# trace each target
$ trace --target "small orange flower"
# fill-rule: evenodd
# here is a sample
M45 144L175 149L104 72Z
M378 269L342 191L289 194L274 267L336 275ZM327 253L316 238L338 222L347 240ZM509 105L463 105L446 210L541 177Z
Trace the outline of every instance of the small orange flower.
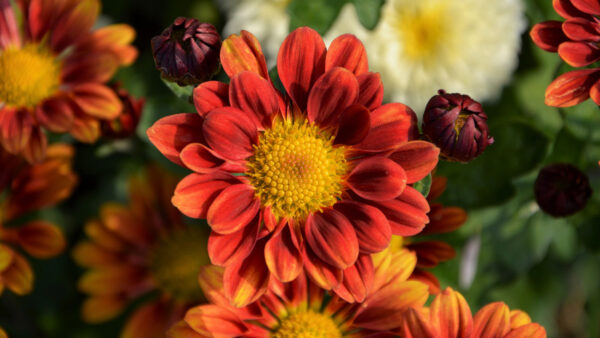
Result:
M92 30L100 10L100 0L0 0L0 94L0 142L6 151L24 156L30 163L44 159L47 143L44 129L57 133L68 132L81 142L94 142L100 135L100 120L115 119L122 109L118 96L105 85L120 66L132 64L137 55L137 50L129 45L136 33L129 25L112 25Z
M237 306L244 306L258 299L267 289L271 275L282 282L292 281L304 271L314 283L351 301L363 301L365 295L346 291L359 290L363 281L352 276L373 274L368 265L357 263L386 248L392 234L409 236L420 232L427 222L428 203L411 185L426 176L437 165L439 149L429 142L414 140L417 130L415 112L401 103L382 104L383 88L378 74L369 72L365 47L355 36L347 34L334 39L328 50L317 32L304 26L292 32L281 45L278 61L278 72L285 91L278 91L268 76L265 58L255 37L246 31L226 38L221 47L221 64L231 79L229 84L211 81L199 85L194 91L194 101L198 114L180 114L166 117L156 122L147 132L152 143L170 160L193 171L177 185L173 199L173 204L189 217L206 218L212 229L208 249L212 263L225 266L224 285L227 296Z
M57 226L49 222L41 220L32 220L17 226L11 226L12 221L24 214L54 205L70 196L77 180L76 176L71 167L74 152L72 147L64 144L56 144L49 147L46 159L41 163L30 165L19 158L6 152L0 147L0 295L5 287L19 295L27 294L32 290L34 275L31 267L26 258L21 254L20 250L36 258L45 259L53 257L62 252L65 246L65 238Z
M187 226L183 223L182 216L170 203L170 195L176 181L174 177L156 167L149 167L145 175L133 178L130 182L130 205L126 206L110 203L105 204L101 210L99 219L88 222L85 226L85 231L89 239L78 244L72 253L78 264L91 269L80 278L78 286L81 291L89 295L82 308L83 320L92 323L104 322L118 315L131 302L152 291L156 296L142 305L131 315L122 331L122 337L164 337L164 333L173 322L181 319L188 306L203 301L204 297L198 285L197 278L200 267L210 263L206 251L208 232L204 227Z
M416 259L415 255L406 250L385 256L381 261L381 265L375 267L377 272L372 279L366 281L371 291L362 304L348 302L336 295L325 291L315 284L302 272L297 279L289 283L282 283L273 279L267 292L256 302L245 307L237 308L229 304L224 292L222 268L213 266L202 270L199 278L201 287L211 303L189 309L184 320L176 324L167 334L171 338L218 337L340 337L350 335L356 337L370 336L376 334L384 334L397 327L406 309L413 307L421 308L428 296L426 285L415 281L405 281L415 267Z
M428 308L411 308L407 311L400 324L400 328L394 332L405 338L546 338L546 330L537 323L532 323L530 318L525 312L518 310L510 310L508 306L501 302L495 302L482 307L473 318L470 308L463 296L449 287L437 296Z

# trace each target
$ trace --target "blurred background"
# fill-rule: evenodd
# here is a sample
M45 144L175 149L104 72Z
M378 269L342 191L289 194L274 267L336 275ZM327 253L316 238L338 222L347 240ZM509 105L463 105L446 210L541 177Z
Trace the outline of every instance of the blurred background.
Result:
M441 162L436 173L448 177L448 187L440 200L445 204L466 209L469 216L467 223L456 232L435 237L449 242L458 251L455 258L432 269L444 286L451 286L464 294L474 312L488 302L502 300L513 309L521 309L529 313L533 320L545 326L550 337L600 337L600 173L600 110L591 100L570 109L551 108L544 104L544 91L552 79L568 70L556 55L542 51L531 42L528 32L533 23L558 18L549 0L525 0L524 5L528 27L523 34L518 67L509 85L504 88L500 98L491 102L483 102L494 143L477 159L467 164ZM193 106L177 98L162 82L154 66L149 39L159 34L179 16L193 17L214 24L220 32L228 19L221 4L208 0L103 0L102 17L99 24L128 23L136 29L137 37L134 43L140 52L137 62L129 68L121 69L116 77L135 97L146 97L146 105L135 139L86 145L76 143L75 169L79 176L79 183L72 197L55 208L44 210L37 214L62 226L69 242L66 252L52 260L32 261L36 276L34 292L21 298L7 291L0 298L0 324L13 338L38 337L116 337L129 313L125 311L118 319L105 324L87 325L80 320L80 307L84 296L76 291L76 282L83 270L75 265L69 250L83 237L82 226L86 220L96 217L100 206L107 201L127 202L127 178L150 161L159 162L174 173L184 175L186 171L169 162L148 142L145 131L154 121L166 115L194 111ZM554 162L572 163L588 175L594 193L584 210L568 218L554 218L540 211L533 194L533 184L541 167ZM306 25L318 27L320 32L326 32L345 1L292 0L287 7L291 27ZM69 138L53 137L70 142ZM372 1L379 6L383 1Z

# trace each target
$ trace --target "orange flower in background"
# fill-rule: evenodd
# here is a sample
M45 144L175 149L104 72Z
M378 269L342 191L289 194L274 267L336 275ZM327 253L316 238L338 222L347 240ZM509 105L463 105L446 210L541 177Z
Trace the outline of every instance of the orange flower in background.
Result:
M77 181L77 177L71 168L74 151L71 146L64 144L56 144L49 147L46 159L41 163L30 165L0 148L0 294L6 288L19 295L30 293L33 287L34 275L32 268L22 252L36 258L43 259L51 258L62 252L65 246L65 239L60 229L52 223L42 220L31 220L18 225L14 224L20 216L48 207L52 206L69 197Z
M396 333L405 338L490 338L494 337L507 338L546 338L546 330L537 323L532 323L530 317L521 310L510 310L508 306L501 302L495 302L482 307L473 318L470 308L463 296L449 287L434 299L429 308L412 308L407 311Z
M270 285L267 292L254 303L242 308L233 307L226 298L223 283L223 268L213 266L202 270L199 278L201 287L211 303L189 309L183 321L175 325L168 333L169 338L223 337L340 337L349 335L359 337L385 333L397 327L406 309L410 307L422 307L428 297L426 285L419 282L406 280L414 268L416 261L414 254L405 250L386 260L382 260L382 265L376 267L377 272L371 280L372 291L362 304L348 302L338 296L325 291L315 284L303 272L291 283L284 283L274 280Z
M109 320L121 313L128 304L150 293L156 295L137 308L129 318L122 332L122 337L162 337L173 322L180 320L189 306L203 301L204 297L198 285L197 278L200 267L209 263L206 251L208 229L200 226L187 226L183 223L182 216L170 203L170 196L176 182L175 177L156 167L149 167L145 174L132 178L130 182L130 205L124 206L110 202L102 207L99 219L88 222L84 229L89 239L78 244L72 253L77 263L90 269L80 278L78 286L81 291L89 295L82 308L83 319L91 324Z
M186 215L196 218L206 218L212 229L207 251L213 263L224 267L224 292L235 306L244 306L260 298L267 290L271 276L282 282L294 281L304 270L312 282L351 302L365 300L365 281L373 272L370 255L387 248L392 234L408 236L420 232L427 222L428 203L422 195L410 185L425 177L437 164L439 149L429 142L412 140L417 136L416 117L410 107L397 103L382 105L383 88L378 74L369 72L366 52L361 42L352 35L343 35L334 40L328 51L317 31L304 27L293 31L281 45L278 61L278 73L286 92L278 91L269 78L264 57L256 38L246 31L225 39L221 49L221 64L231 79L229 84L211 81L199 85L194 92L194 102L199 114L180 114L166 117L156 122L147 132L152 143L170 160L194 171L178 184L172 202Z
M129 45L136 33L129 25L112 25L92 30L100 10L100 0L0 0L0 110L0 142L6 151L24 156L30 163L44 159L47 142L44 129L59 133L68 132L81 142L94 142L100 135L100 121L116 118L123 107L116 94L105 85L120 66L132 64L137 55L136 49Z

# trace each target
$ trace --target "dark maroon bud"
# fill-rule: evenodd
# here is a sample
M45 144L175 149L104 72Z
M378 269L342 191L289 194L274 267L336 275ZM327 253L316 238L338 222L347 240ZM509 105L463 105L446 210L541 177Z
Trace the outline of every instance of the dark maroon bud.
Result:
M440 148L442 158L450 161L469 162L481 154L494 140L488 135L487 117L480 103L465 95L456 93L448 94L443 90L439 90L438 95L433 96L427 104L423 117L422 129L425 137Z
M145 102L144 98L136 99L117 82L109 87L116 93L122 104L123 109L118 117L112 120L104 120L101 122L102 134L105 137L113 139L121 139L129 137L135 133L138 124L140 120Z
M535 182L534 191L536 200L540 208L545 212L554 217L562 217L574 214L584 208L592 193L588 178L585 174L576 167L570 164L562 163L548 165L541 169Z
M152 38L151 42L156 68L160 71L163 78L171 82L176 82L179 86L195 85L208 80L218 71L221 43L221 38L214 26L207 23L201 23L197 20L192 18L178 17L173 24L164 30L161 35Z

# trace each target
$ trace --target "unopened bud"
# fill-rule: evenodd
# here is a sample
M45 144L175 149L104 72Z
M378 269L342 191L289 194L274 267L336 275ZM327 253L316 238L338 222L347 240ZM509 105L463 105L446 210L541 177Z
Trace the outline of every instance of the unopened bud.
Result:
M126 90L122 88L119 83L117 83L110 86L122 103L123 109L118 117L112 120L103 120L101 125L102 131L102 135L108 138L117 139L127 138L135 133L138 124L140 120L145 102L145 98L136 99Z
M584 208L592 193L588 178L585 174L576 167L572 165L564 163L559 163L546 166L541 169L535 182L534 191L536 200L540 208L549 215L556 217L564 217L575 213Z

